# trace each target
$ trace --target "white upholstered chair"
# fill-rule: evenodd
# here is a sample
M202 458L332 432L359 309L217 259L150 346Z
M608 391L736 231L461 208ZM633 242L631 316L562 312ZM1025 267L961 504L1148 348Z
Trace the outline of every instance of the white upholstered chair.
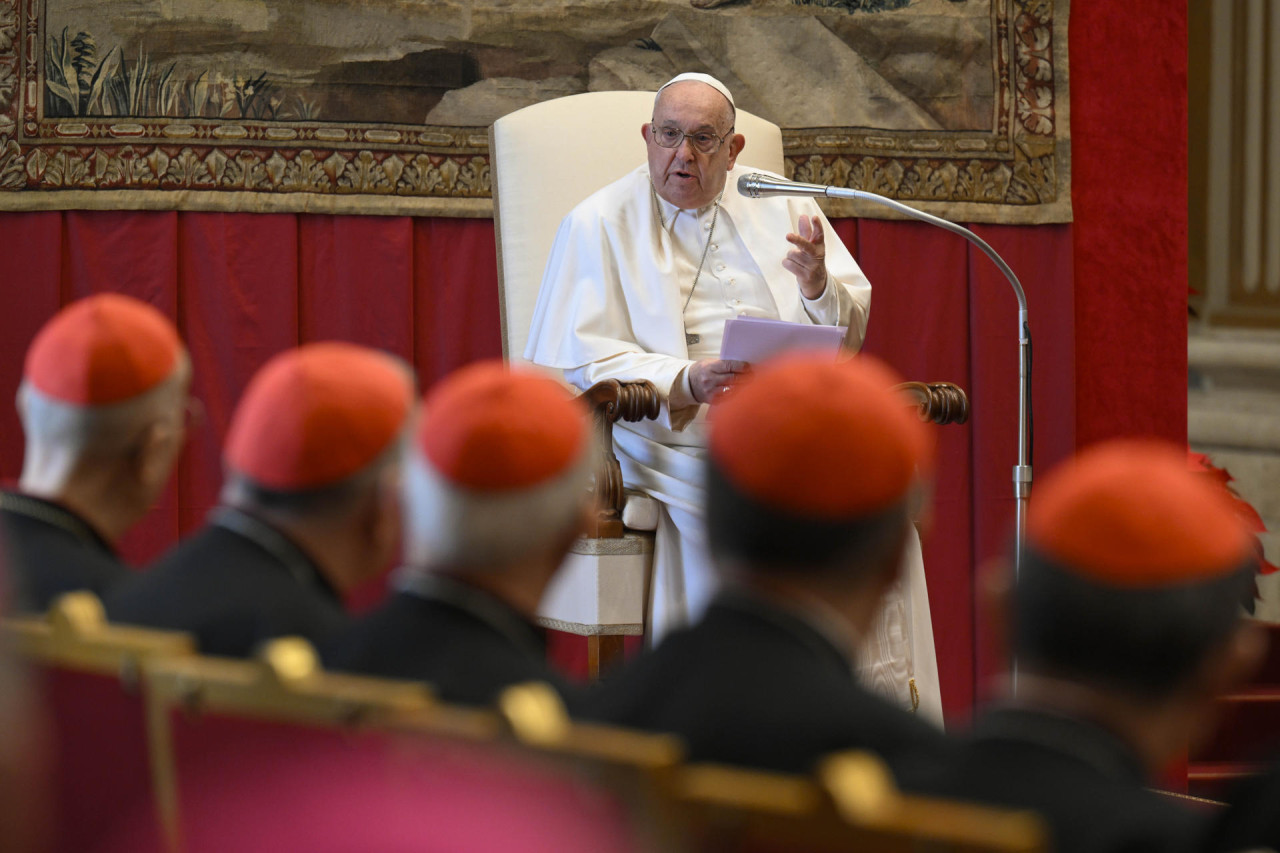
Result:
M557 229L564 216L585 197L626 174L646 160L646 148L639 128L651 118L654 93L633 91L589 92L543 102L506 115L495 122L490 133L493 195L498 246L499 274L504 352L512 363L521 363L542 276ZM783 147L779 126L738 109L734 128L748 139L738 161L744 165L780 173L783 169Z
M497 242L503 349L510 362L521 363L543 273L560 221L581 200L637 167L647 156L640 128L652 116L653 92L591 92L548 101L513 112L495 122L489 135ZM643 634L652 554L652 530L658 517L651 497L622 491L621 474L611 450L612 425L617 419L636 420L657 415L657 394L644 382L629 387L603 382L586 393L596 409L598 435L604 454L597 474L598 522L590 537L579 540L539 608L543 625L589 637L589 665L596 674L601 660L620 659L623 635ZM784 173L781 128L739 109L734 128L748 140L737 161L744 166ZM917 403L923 417L939 423L964 422L969 408L963 391L946 383L912 383L902 387ZM931 629L927 640L929 661L933 657Z
M654 93L637 91L589 92L536 104L498 119L490 130L490 142L504 353L511 363L521 363L544 269L561 219L581 200L642 164L647 154L640 127L651 118ZM647 383L630 387L605 382L588 393L596 407L599 436L612 465L597 477L602 520L590 537L580 540L550 588L541 608L541 621L545 626L587 636L589 666L597 673L600 661L620 658L623 636L643 634L652 554L652 532L657 516L651 498L637 493L624 494L611 449L611 424L618 419L636 420L657 415L657 397ZM780 173L783 168L782 138L779 126L739 110L734 127L749 140L738 160L747 165Z

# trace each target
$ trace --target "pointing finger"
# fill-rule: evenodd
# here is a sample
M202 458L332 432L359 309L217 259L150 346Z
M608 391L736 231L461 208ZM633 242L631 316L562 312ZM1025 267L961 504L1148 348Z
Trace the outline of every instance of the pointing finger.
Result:
M817 217L811 217L811 224L809 240L816 246L823 246L825 241L825 233Z

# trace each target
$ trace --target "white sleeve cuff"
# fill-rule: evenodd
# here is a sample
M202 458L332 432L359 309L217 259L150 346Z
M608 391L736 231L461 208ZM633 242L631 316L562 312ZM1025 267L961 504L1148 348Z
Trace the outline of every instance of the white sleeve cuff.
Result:
M801 292L802 304L807 314L814 323L820 325L837 325L839 320L839 300L836 291L838 285L828 272L825 286L821 295L815 299L809 299Z
M669 397L669 405L673 411L698 404L692 393L689 376L689 368L687 367L681 370L670 390Z

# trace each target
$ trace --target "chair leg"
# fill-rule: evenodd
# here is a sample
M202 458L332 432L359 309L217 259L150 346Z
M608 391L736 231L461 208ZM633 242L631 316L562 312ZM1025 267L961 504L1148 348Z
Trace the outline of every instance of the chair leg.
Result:
M591 681L599 681L602 674L607 675L619 668L624 661L624 637L620 635L592 635L587 638L587 658L588 674Z

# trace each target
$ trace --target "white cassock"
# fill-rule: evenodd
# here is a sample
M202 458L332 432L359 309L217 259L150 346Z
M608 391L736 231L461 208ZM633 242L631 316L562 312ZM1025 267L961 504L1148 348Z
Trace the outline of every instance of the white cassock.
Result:
M644 491L660 501L649 624L655 639L699 617L718 586L703 534L703 458L706 446L706 407L695 402L689 390L687 370L696 360L718 358L725 320L743 314L804 323L853 326L860 342L867 326L871 287L817 205L809 198L746 199L735 190L741 167L730 172L720 201L699 210L680 210L656 195L644 165L586 199L565 217L557 234L539 292L525 359L564 371L567 379L582 390L604 379L651 381L663 399L657 420L615 424L614 445L627 486ZM827 287L818 300L803 299L794 276L782 266L801 215L819 215L825 232ZM888 602L877 636L911 638L917 623L930 626L923 571L906 567L909 606ZM869 682L887 685L905 673L914 679L924 707L919 658L927 654L938 692L930 627L928 649L896 648L879 652ZM906 682L891 691L894 697L911 696ZM911 553L919 564L918 539Z

